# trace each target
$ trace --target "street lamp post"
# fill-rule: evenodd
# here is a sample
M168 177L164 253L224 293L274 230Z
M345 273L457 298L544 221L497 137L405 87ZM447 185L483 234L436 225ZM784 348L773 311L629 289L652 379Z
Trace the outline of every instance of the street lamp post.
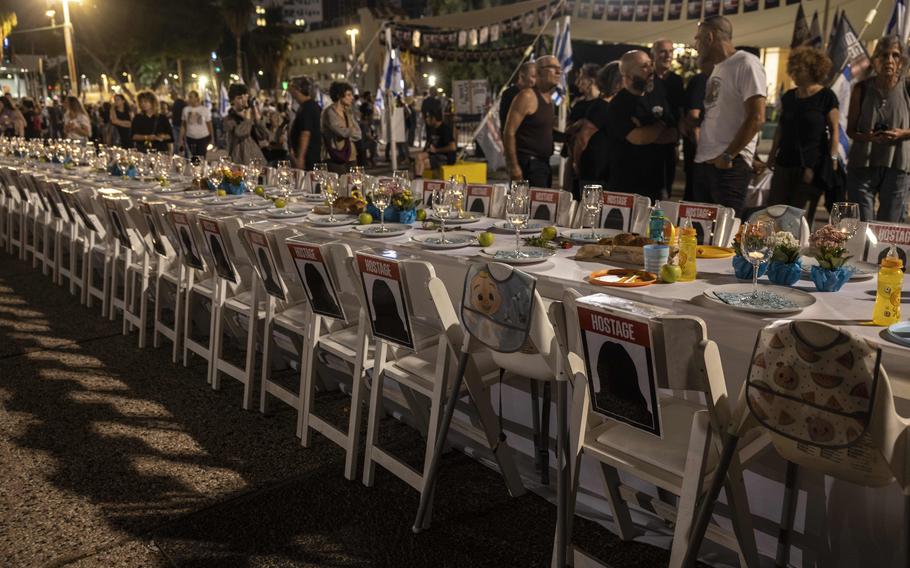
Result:
M67 59L71 87L73 95L78 97L78 78L76 74L76 69L73 44L72 31L72 24L70 19L69 4L70 0L61 0L63 9L64 27L64 36Z
M348 28L345 33L350 37L352 54L352 61L356 60L356 38L360 31L356 28Z

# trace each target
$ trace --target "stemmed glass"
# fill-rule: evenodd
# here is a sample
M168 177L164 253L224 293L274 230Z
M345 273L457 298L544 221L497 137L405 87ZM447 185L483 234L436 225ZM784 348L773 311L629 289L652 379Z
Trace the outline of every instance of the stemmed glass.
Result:
M247 194L252 194L259 178L261 168L253 166L252 164L245 166L242 167L243 176Z
M253 187L249 187L246 189L251 192L252 192L258 184L260 175L263 169L266 165L266 163L262 158L254 157L249 160L248 166L251 171L255 173L255 177L251 182L247 181L248 186L252 184Z
M293 172L292 172L288 161L279 161L276 165L277 172L276 179L276 183L279 193L285 201L285 207L282 213L289 213L287 206L289 199L292 186Z
M441 225L441 236L439 244L447 244L451 242L445 238L445 223L452 210L453 204L453 195L446 183L442 184L431 192L430 199L433 210Z
M850 202L837 202L833 204L830 219L830 224L835 227L838 231L846 235L847 239L852 238L858 230L860 219L859 204Z
M773 251L772 240L774 233L774 223L769 220L759 220L744 223L740 239L743 254L753 267L753 279L752 298L756 298L758 294L757 282L759 266L770 258Z
M380 179L373 182L372 199L373 205L380 211L380 226L378 232L387 232L384 223L384 212L390 202L393 191L394 180L386 179Z
M361 191L363 194L364 171L362 167L356 166L352 166L349 171L349 194L353 194L354 191Z
M327 163L323 162L313 164L313 173L312 180L313 184L310 189L310 193L321 193L320 183L324 178L324 174L328 173L328 168Z
M317 174L323 194L326 198L326 202L329 207L330 212L327 221L330 223L335 223L338 221L334 214L334 205L337 195L337 177L332 175L327 172L321 172Z
M214 190L216 190L220 187L224 177L224 171L220 164L216 163L211 163L213 164L209 164L207 175L209 183L214 187Z
M393 179L397 187L399 192L409 191L411 187L411 182L410 178L409 171L404 169L394 170Z
M449 179L450 190L452 194L453 202L453 207L456 212L455 218L464 218L464 197L465 195L467 182L465 176L461 174L453 174Z
M585 213L585 217L590 216L591 220L591 226L592 230L591 237L592 240L597 240L597 234L596 229L599 223L599 220L603 205L603 189L601 185L595 184L583 186L582 199L582 203Z
M516 247L514 253L514 258L518 259L526 255L520 251L521 244L520 233L522 228L527 224L530 214L530 199L528 182L523 180L512 183L512 187L506 199L506 220L515 228L516 234Z

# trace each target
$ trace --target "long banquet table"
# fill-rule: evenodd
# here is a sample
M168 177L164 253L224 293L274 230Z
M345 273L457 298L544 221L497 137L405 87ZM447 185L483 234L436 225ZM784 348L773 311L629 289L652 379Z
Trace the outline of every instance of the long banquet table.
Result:
M800 479L805 494L800 500L791 562L800 565L803 557L800 549L814 551L810 554L823 566L902 566L901 540L902 500L896 484L884 489L865 489L821 476L803 475ZM557 251L547 262L519 267L538 279L538 291L546 298L561 299L564 290L571 287L583 293L607 293L669 309L675 313L698 316L706 322L709 336L719 345L729 394L735 397L743 383L758 330L778 318L736 311L706 299L702 293L712 286L735 283L730 259L698 260L698 279L692 282L655 285L637 288L606 288L589 284L585 278L594 270L625 265L573 260L577 248ZM882 348L884 366L891 381L899 412L910 415L910 349L888 342L881 337L882 328L869 325L874 301L875 279L848 283L837 293L816 293L811 280L797 282L796 288L812 293L817 303L786 319L812 319L833 324L864 337ZM297 218L282 221L307 234L342 240L354 249L371 248L393 249L400 255L431 262L458 306L468 263L488 261L473 247L444 251L423 249L406 235L381 239L365 238L348 227L316 228ZM773 558L782 494L782 463L770 451L745 473L760 551ZM144 184L102 176L76 174L46 167L40 172L88 187L113 187L137 198L150 194L182 206L200 206L199 202L181 197L179 193L157 193ZM525 393L504 387L504 412L511 420L531 422ZM596 476L582 473L583 491L596 496L601 490ZM514 434L508 439L520 452L533 455L531 440L516 440ZM461 228L477 232L490 226L494 220L485 219ZM497 244L513 244L514 234L498 233ZM237 213L249 220L276 220L260 214ZM724 565L732 557L720 553L714 560ZM610 514L605 499L598 504L603 513ZM818 515L827 506L827 522ZM831 554L822 552L826 540Z

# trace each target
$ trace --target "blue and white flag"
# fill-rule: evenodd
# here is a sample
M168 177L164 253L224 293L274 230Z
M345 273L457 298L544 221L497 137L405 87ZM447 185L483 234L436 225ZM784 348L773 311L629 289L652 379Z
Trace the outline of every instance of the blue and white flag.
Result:
M203 105L210 110L212 109L212 101L210 92L208 88L207 88L205 89L204 90L204 94Z
M902 43L906 43L907 39L910 34L910 22L908 22L908 13L906 0L895 0L893 6L890 16L885 26L884 35L896 35L901 39Z
M404 83L401 69L400 56L397 49L392 46L391 39L391 29L387 27L386 34L386 52L384 61L380 87L380 91L398 95L403 94L404 88Z
M219 110L220 116L226 116L228 112L230 104L228 96L228 92L223 81L220 88Z
M841 160L846 163L850 142L846 134L847 114L843 109L849 109L851 92L854 85L864 79L870 66L870 60L869 55L863 43L859 40L855 30L847 17L846 13L841 13L838 23L838 28L829 47L829 55L833 64L832 69L834 73L833 81L831 88L839 100L840 116L840 123L838 131L839 153Z
M570 16L565 16L561 26L557 21L553 54L559 62L562 71L561 82L554 92L554 101L557 105L561 104L563 96L569 91L567 86L568 76L573 67L573 57L571 41L570 24Z

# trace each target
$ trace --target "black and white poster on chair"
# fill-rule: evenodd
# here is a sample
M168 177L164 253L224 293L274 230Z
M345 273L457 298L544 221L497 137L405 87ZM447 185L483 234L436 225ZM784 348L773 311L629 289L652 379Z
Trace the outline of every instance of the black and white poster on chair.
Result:
M265 235L254 232L249 232L249 243L253 252L255 257L255 261L263 286L267 293L281 300L285 300L286 298L284 289L276 263L269 247L267 239Z
M215 265L215 269L219 277L237 284L237 275L233 265L228 257L227 248L217 222L205 219L200 219L200 224L204 233L209 250Z
M373 334L383 339L413 349L414 347L401 275L400 267L397 261L376 256L358 253L357 262L367 303Z
M590 306L578 305L578 313L592 405L595 411L608 417L657 436L662 436L660 413L650 326L647 319L628 314L619 315Z
M314 313L340 320L345 320L343 309L336 295L325 260L320 247L316 244L304 243L289 243L287 245L295 264L298 275L304 287L310 306Z
M530 217L534 220L540 220L555 223L557 218L560 192L556 190L530 189Z
M907 267L907 261L910 254L910 225L904 225L892 223L869 222L866 227L866 234L861 236L865 238L862 261L873 264L879 264L884 257L888 255L891 245L895 245L896 253L903 262L904 267Z

